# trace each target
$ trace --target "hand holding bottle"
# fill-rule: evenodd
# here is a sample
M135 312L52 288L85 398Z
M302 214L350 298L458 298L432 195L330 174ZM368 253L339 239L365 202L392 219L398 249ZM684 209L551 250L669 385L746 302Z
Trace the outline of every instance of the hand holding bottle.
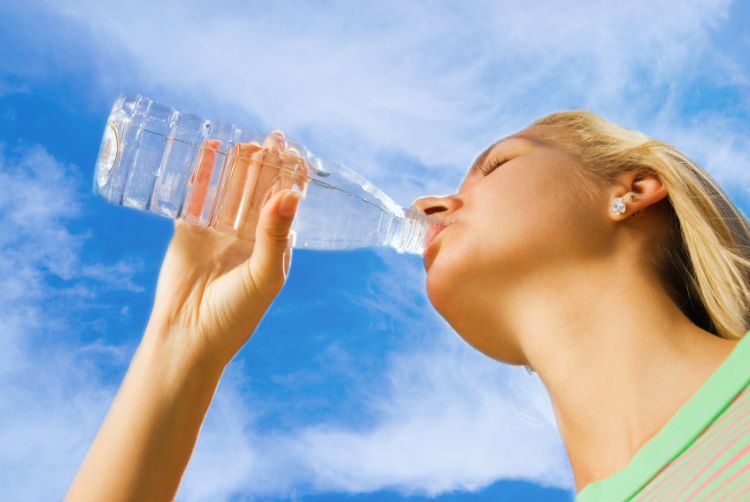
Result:
M173 500L204 418L226 365L246 342L285 283L294 245L310 249L349 249L378 245L390 246L401 252L421 253L433 222L418 211L404 210L374 185L343 165L321 160L299 144L289 149L283 134L273 133L256 144L257 134L166 107L143 97L123 95L116 100L107 122L94 175L94 191L107 201L175 219L175 230L161 268L149 325L109 411L67 495L66 500ZM288 189L303 190L305 198L300 217L296 214L300 195ZM295 220L296 245L288 236Z
M226 365L248 339L286 280L291 260L292 250L289 234L300 195L290 190L277 191L264 202L256 200L254 218L250 208L241 209L248 199L242 191L246 185L243 181L232 184L238 192L229 197L231 208L226 208L228 214L237 214L239 207L241 227L237 228L237 237L175 219L175 230L160 271L153 310L146 336L152 332L174 338L173 348L186 361L208 361L212 364ZM286 151L283 135L274 132L263 144L240 144L235 146L248 161L236 165L235 176L245 179L250 173L265 172L258 164L269 162L294 162L294 153ZM208 148L197 174L195 193L201 193L201 168L214 164ZM243 235L255 235L253 240L238 238ZM264 184L263 180L255 180L252 185ZM209 139L207 147L218 147Z
M241 218L237 230L242 233L254 232L253 242L179 219L159 274L154 306L146 333L132 361L118 394L67 495L66 500L173 500L191 454L207 409L226 365L249 338L285 282L290 265L292 249L289 234L299 201L299 194L279 185L272 179L264 181L256 179L252 186L272 184L269 198L252 202L254 217ZM235 171L245 177L269 163L282 166L286 161L296 162L294 151L286 151L282 134L275 134L261 145L248 143L234 145L248 157ZM195 203L189 209L198 213L202 205L219 141L209 138L202 146L203 153L193 180ZM231 197L232 205L248 199L241 191Z
M319 250L339 250L378 246L390 247L401 253L422 254L429 234L437 230L440 222L413 208L402 208L380 189L351 169L339 163L322 159L300 144L288 141L278 133L263 135L225 123L213 121L160 104L142 96L122 95L115 101L105 127L94 176L93 191L109 202L175 219L184 219L194 224L252 241L260 203L269 189L276 191L291 188L303 191L304 197L294 223L295 239L294 247ZM277 143L277 150L266 148L269 141Z

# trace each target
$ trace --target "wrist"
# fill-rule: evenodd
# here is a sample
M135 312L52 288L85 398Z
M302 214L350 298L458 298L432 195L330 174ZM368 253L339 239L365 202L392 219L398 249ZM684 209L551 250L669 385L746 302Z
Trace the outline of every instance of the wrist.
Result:
M138 351L149 366L163 373L165 377L174 382L204 381L208 384L217 383L228 362L216 355L197 349L192 334L186 333L178 327L174 326L151 319L146 329Z

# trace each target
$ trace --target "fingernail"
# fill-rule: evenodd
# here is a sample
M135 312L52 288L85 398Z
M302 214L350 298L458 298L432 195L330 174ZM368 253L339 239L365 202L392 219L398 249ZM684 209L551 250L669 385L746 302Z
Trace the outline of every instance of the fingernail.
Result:
M290 217L294 215L296 209L299 202L300 197L300 193L292 191L288 191L290 192L285 193L279 205L278 210L280 215L286 217Z

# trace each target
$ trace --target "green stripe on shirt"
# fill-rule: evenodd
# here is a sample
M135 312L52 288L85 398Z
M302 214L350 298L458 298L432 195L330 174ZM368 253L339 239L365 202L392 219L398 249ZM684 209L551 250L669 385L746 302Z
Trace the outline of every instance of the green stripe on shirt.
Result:
M576 502L658 501L695 500L750 500L750 375L750 336L745 335L719 367L688 401L681 407L653 438L643 445L625 468L603 479L587 485L576 497Z

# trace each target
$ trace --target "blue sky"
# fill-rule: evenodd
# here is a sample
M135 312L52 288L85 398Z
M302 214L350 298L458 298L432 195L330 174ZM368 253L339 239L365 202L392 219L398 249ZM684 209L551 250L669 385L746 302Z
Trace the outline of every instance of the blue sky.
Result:
M58 500L69 484L111 402L148 319L158 271L172 231L171 221L104 203L91 194L93 167L111 101L121 92L139 93L178 108L260 130L279 128L323 157L349 164L404 206L420 195L453 192L474 157L490 143L557 109L584 108L672 143L702 164L747 214L750 207L750 12L747 2L721 0L600 2L315 2L67 2L3 2L0 6L0 223L0 482L9 500ZM431 307L425 293L421 260L382 248L347 252L296 251L289 280L255 334L226 371L179 493L180 500L230 500L377 501L573 500L573 478L543 385L521 369L493 362L465 345Z

